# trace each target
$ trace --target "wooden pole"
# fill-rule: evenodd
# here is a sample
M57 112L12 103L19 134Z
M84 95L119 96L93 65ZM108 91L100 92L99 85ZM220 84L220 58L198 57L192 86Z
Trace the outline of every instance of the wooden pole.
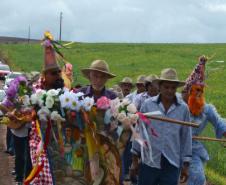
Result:
M176 124L187 126L195 127L197 128L200 126L196 123L186 122L184 121L176 120L169 118L162 117L150 115L145 115L149 118L155 120L163 121L166 122Z
M226 142L226 139L220 139L207 137L201 136L195 136L191 137L195 140L198 140L209 141L222 142Z

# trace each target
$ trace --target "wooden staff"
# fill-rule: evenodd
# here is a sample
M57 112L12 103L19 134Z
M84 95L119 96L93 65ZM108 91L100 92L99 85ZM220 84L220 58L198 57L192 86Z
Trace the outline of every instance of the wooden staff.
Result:
M222 142L226 142L226 139L220 139L207 137L201 136L193 136L192 138L195 140L200 140L207 141L211 141Z
M150 115L145 115L149 118L155 120L157 120L171 123L176 124L187 126L195 127L197 128L200 126L196 123L194 123L182 121L169 118L162 117Z

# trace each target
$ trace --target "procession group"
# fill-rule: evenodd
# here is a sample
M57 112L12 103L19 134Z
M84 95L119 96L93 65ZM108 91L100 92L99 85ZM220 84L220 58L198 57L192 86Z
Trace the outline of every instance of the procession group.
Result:
M204 95L205 87L205 66L208 59L204 56L200 57L197 64L191 74L185 81L179 80L176 70L171 68L162 69L160 73L138 76L135 82L129 77L124 77L119 83L108 89L106 86L107 81L117 76L110 72L107 62L103 60L96 60L91 63L90 66L81 70L83 76L89 80L89 85L79 86L73 87L71 83L72 79L72 66L68 63L61 69L57 62L55 48L49 43L44 46L44 65L42 73L39 79L31 83L34 92L40 89L46 90L57 89L67 89L76 93L82 93L82 97L92 97L95 105L99 98L105 97L111 100L118 98L120 102L125 100L135 105L137 113L143 121L143 124L135 124L127 127L123 124L111 120L102 127L97 125L94 129L108 139L117 150L120 160L120 166L116 169L110 169L110 164L104 168L104 174L101 178L101 171L96 175L99 179L88 178L82 183L93 184L115 185L120 184L145 185L176 185L184 182L188 185L204 185L206 181L204 166L209 159L208 153L201 141L194 139L194 136L199 136L208 124L212 124L217 138L226 137L226 121L218 114L214 105L206 103ZM66 155L66 142L72 131L78 130L77 134L81 137L79 144L83 143L83 140L87 139L86 143L88 146L88 139L92 134L87 134L85 128L81 126L73 127L66 127L63 136L64 150L64 154L60 159L51 157L58 154L53 149L53 138L56 137L56 141L60 141L60 134L54 136L54 125L50 126L46 123L32 121L17 129L8 127L7 132L7 152L15 156L15 170L13 173L18 184L24 184L44 185L55 184L74 184L79 183L76 178L72 173L75 168L81 171L79 178L84 175L85 167L89 160L84 160L85 154L84 149L77 150L77 163L81 157L83 161L79 161L80 167L73 167L79 164L72 161L71 153ZM65 160L72 168L71 176L72 181L58 182L61 165L61 161ZM198 124L197 128L181 124L171 123L162 120L148 119L147 113L159 115L162 118L185 122L189 122ZM7 107L15 107L14 101L10 96L10 90L8 90L7 98L1 104ZM111 181L103 180L107 175L111 176L117 170L120 179ZM5 112L6 116L15 122L19 121L13 112ZM43 140L43 149L37 160L37 152L40 146L40 140ZM29 83L29 78L21 77L19 83ZM105 160L114 163L108 155ZM113 147L108 147L105 152L104 155L109 151ZM37 129L41 128L41 135L38 134ZM93 168L97 168L99 164L95 164ZM47 136L49 127L51 129ZM79 116L76 117L78 123ZM49 142L45 142L48 138Z

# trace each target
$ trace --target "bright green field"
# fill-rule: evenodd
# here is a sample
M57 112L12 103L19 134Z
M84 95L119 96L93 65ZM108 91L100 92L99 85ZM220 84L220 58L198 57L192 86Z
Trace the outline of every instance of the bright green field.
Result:
M188 75L190 74L200 55L204 55L211 56L215 55L213 59L208 62L207 69L208 75L206 93L206 98L207 102L212 103L217 107L219 113L226 118L226 67L225 69L226 62L220 63L215 61L226 61L226 45L222 44L81 44L77 43L73 45L73 49L63 50L64 55L67 60L74 64L74 73L75 71L77 81L75 83L80 83L84 84L88 82L81 76L80 69L84 67L88 67L91 62L95 59L105 59L109 64L111 72L118 76L109 82L108 87L120 81L125 76L131 77L135 80L138 75L143 74L149 75L150 74L160 74L161 69L170 67L176 69L180 79L185 80ZM29 45L25 44L15 44L13 45L0 45L0 52L10 60L11 67L16 71L20 70L22 71L41 70L43 59L42 47L38 44L33 44ZM211 158L207 165L207 169L208 179L216 185L226 185L226 148L224 148L218 143L210 142L206 142ZM215 136L212 130L212 126L209 126L203 135L210 136Z

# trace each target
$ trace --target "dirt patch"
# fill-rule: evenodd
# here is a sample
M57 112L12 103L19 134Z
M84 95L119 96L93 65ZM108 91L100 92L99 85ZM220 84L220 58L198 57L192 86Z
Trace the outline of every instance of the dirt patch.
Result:
M13 176L11 174L12 169L13 171L14 163L14 157L10 156L4 152L6 148L5 144L6 138L5 140L6 134L6 126L4 125L0 125L0 159L1 163L0 168L0 184L3 185L11 185L15 184L15 182Z

